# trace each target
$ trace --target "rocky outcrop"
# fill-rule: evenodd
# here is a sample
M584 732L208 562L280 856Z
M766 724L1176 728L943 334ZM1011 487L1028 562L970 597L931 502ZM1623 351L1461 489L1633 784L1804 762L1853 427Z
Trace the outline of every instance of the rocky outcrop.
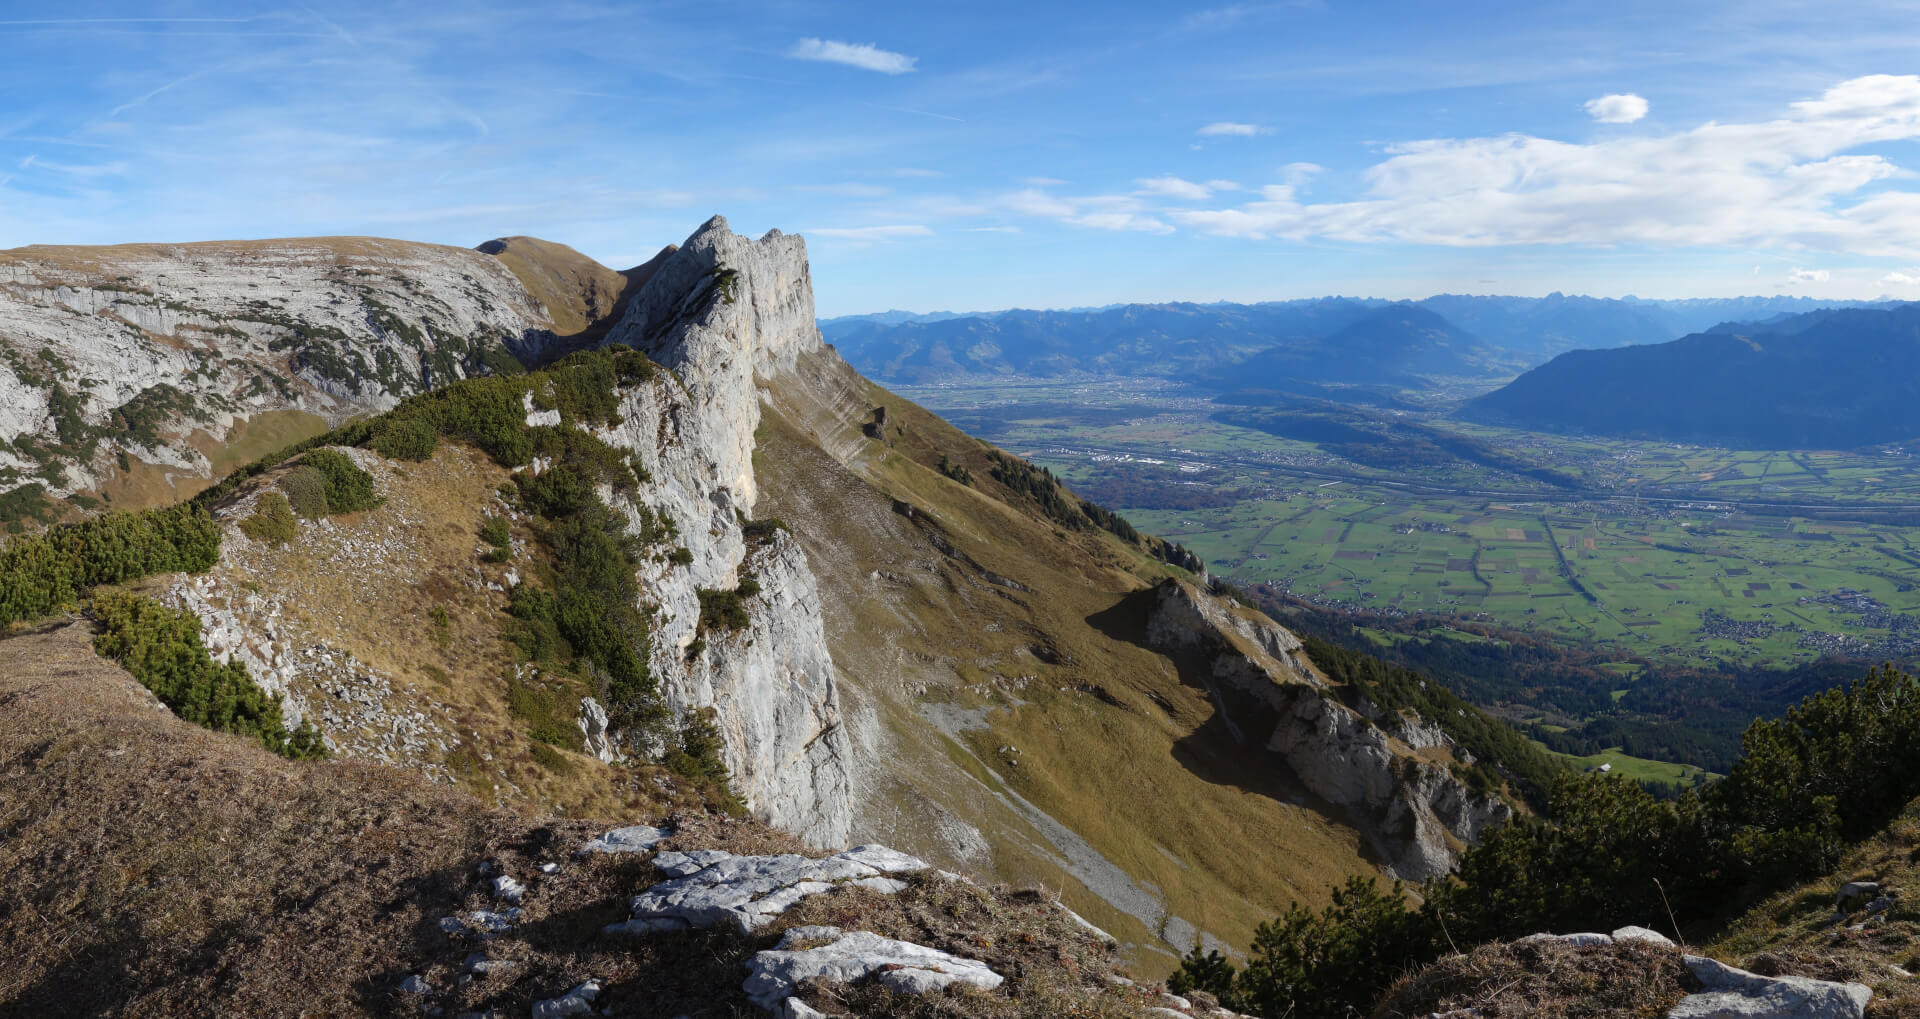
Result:
M662 262L609 333L606 342L630 345L672 370L703 415L711 415L722 427L708 429L701 445L719 481L744 506L751 507L757 495L751 460L760 411L756 379L792 370L800 356L818 350L823 342L816 326L809 265L803 238L774 230L754 242L731 232L725 219L716 215Z
M499 347L525 358L537 355L552 339L546 312L499 261L473 250L368 238L321 239L79 248L37 246L0 252L0 486L60 463L65 479L48 485L52 495L91 489L113 471L118 451L204 479L212 472L208 458L184 441L194 427L224 437L238 421L272 410L302 410L332 421L389 407L399 399L473 373ZM24 435L41 440L28 448L10 444Z
M1436 725L1342 702L1312 668L1298 639L1271 619L1200 590L1187 581L1170 579L1161 583L1148 624L1148 641L1158 648L1190 657L1233 738L1243 743L1258 743L1281 755L1310 791L1332 804L1347 809L1381 855L1390 875L1410 881L1422 881L1451 871L1464 847L1511 816L1511 808L1496 797L1470 790L1445 767L1446 758L1463 755Z
M769 1011L780 1011L804 984L820 981L851 983L872 976L890 991L902 994L928 994L958 984L989 991L999 987L1005 980L985 964L931 948L862 931L848 933L831 926L803 926L790 929L774 949L757 952L748 963L749 975L743 986L752 1002Z
M796 855L740 856L717 850L660 853L652 862L671 878L646 890L631 901L632 919L609 927L608 932L639 935L718 926L732 927L744 935L770 922L805 897L848 885L890 895L908 886L894 875L927 871L925 862L881 846L860 846L821 860Z
M1792 976L1768 977L1742 970L1709 958L1687 955L1685 964L1704 989L1685 998L1668 1013L1668 1019L1767 1019L1771 1017L1792 1017L1796 1019L1862 1019L1873 992L1864 984L1832 982Z
M642 567L646 597L661 610L655 616L651 665L671 706L681 712L712 708L735 789L761 817L821 845L844 844L851 826L853 795L849 745L840 713L836 671L824 635L816 583L803 551L787 532L770 524L745 534L758 495L752 460L760 409L757 378L790 370L800 355L819 348L804 241L774 232L754 243L735 234L716 216L661 262L607 338L645 351L672 374L626 393L619 425L601 431L602 439L634 452L650 478L629 508L637 531L648 511L670 519L691 561L661 559ZM748 601L748 624L734 631L700 627L700 590L736 591L747 577L759 587Z

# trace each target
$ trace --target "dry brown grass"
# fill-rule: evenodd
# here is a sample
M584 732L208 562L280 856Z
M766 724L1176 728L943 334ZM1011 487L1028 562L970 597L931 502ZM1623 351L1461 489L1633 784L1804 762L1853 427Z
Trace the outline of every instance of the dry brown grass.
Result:
M648 813L664 807L659 791L576 750L540 751L508 706L508 677L516 665L514 650L503 639L508 571L526 575L533 567L526 554L506 563L486 563L478 531L486 513L506 514L495 490L509 474L468 446L443 441L430 461L411 463L375 459L369 466L383 504L371 510L303 523L297 539L278 549L246 541L230 529L221 561L207 577L215 602L248 616L252 633L262 633L270 617L283 633L282 647L302 648L324 643L387 680L394 694L383 705L389 713L421 712L445 733L446 749L398 755L394 760L446 769L470 791L490 802L524 804L542 812L577 816ZM295 657L300 672L289 686L302 702L317 708L331 704L332 682ZM224 503L220 516L242 516L250 494L276 484L281 472L273 470L244 486ZM572 712L590 687L557 674L544 681ZM523 522L512 531L521 548L537 549ZM446 626L437 624L435 610L445 612ZM379 736L378 726L360 735ZM338 741L349 733L329 732Z
M1657 1019L1699 984L1685 967L1680 950L1637 940L1578 948L1556 939L1527 944L1501 943L1485 945L1468 954L1447 957L1395 983L1373 1012L1374 1019L1400 1019L1468 1009L1482 1019Z
M435 990L425 1003L454 1013L475 1009L517 1014L591 976L607 985L598 1004L614 1016L756 1016L741 994L744 960L779 936L702 933L637 940L606 937L601 928L625 917L627 897L660 877L649 861L630 857L573 857L578 845L610 824L499 811L401 770L354 762L296 763L173 718L119 669L93 655L84 624L57 623L0 643L0 708L9 723L0 729L0 864L8 878L0 887L0 1013L9 1015L242 1016L418 1015L423 1001L396 990L406 975L422 974ZM1006 992L932 1000L920 1015L1039 1015L1049 993L1100 1003L1096 1015L1138 1015L1118 990L1101 999L1106 955L1041 896L919 879L896 900L859 892L826 896L784 922L832 922L923 939L988 960L1010 977ZM795 841L754 822L685 812L674 817L677 845L742 852L793 851ZM439 918L499 904L489 895L484 861L530 885L522 924L491 940L444 933ZM463 961L473 950L516 963L509 971L462 983ZM907 1004L876 1003L856 1014L907 1014ZM1069 962L1080 969L1064 991L1058 975Z

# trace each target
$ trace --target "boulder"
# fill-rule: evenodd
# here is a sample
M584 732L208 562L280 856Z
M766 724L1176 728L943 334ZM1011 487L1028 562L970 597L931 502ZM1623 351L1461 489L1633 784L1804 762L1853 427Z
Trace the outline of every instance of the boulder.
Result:
M1855 902L1873 899L1881 895L1882 889L1878 882L1866 881L1853 881L1845 884L1835 893L1835 909L1843 913L1849 911Z
M612 830L586 843L580 850L580 854L599 853L646 853L672 834L670 830L644 825L636 825Z
M759 952L748 962L749 975L743 987L756 1006L775 1012L805 983L820 980L852 982L871 976L895 993L924 994L961 983L989 991L998 987L1005 979L980 962L911 943L885 938L870 932L841 933L829 944L803 949L778 948ZM781 940L781 946L803 944L834 928L798 928Z
M806 896L825 892L845 883L891 895L905 888L907 884L888 875L925 871L928 864L882 846L860 846L821 860L790 854L767 856L738 856L718 850L660 853L654 864L672 878L647 889L631 901L632 920L607 927L607 933L644 934L689 927L708 927L730 924L744 934L764 925Z
M1614 942L1635 941L1643 941L1666 947L1674 947L1675 943L1663 934L1645 927L1635 926L1626 926L1612 932L1611 937Z
M567 1017L593 1014L592 1002L601 991L599 981L590 979L576 986L564 995L556 998L536 1001L531 1010L532 1019L563 1019Z
M1766 977L1699 956L1685 956L1686 965L1703 985L1703 990L1684 999L1668 1013L1668 1019L1862 1019L1873 992L1863 984L1830 982L1790 976Z

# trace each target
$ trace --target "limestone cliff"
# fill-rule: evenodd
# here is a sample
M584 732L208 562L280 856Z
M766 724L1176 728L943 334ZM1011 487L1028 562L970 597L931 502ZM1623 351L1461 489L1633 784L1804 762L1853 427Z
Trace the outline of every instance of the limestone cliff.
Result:
M39 484L50 497L105 489L137 460L207 482L215 471L207 453L247 419L269 411L303 411L329 422L388 407L401 398L477 372L500 351L535 358L553 338L546 311L500 261L473 250L370 238L318 238L270 241L100 247L35 246L0 252L0 493L24 483ZM196 445L188 440L197 428L213 437Z
M1460 852L1489 828L1507 822L1512 810L1496 797L1471 790L1450 773L1446 764L1464 754L1435 724L1386 712L1364 701L1351 707L1336 696L1306 658L1300 640L1272 621L1178 579L1161 583L1148 628L1149 642L1166 650L1198 656L1201 676L1236 742L1260 744L1280 755L1312 792L1333 805L1350 810L1393 876L1417 883L1452 871Z

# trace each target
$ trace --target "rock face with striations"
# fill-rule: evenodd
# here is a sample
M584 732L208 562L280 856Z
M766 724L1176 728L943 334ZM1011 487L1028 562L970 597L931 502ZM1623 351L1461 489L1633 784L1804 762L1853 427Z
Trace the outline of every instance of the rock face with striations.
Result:
M671 705L682 711L711 708L723 736L734 786L760 816L822 845L843 844L852 824L850 749L840 714L836 670L826 644L814 576L797 542L771 524L745 532L757 498L753 453L760 414L758 379L789 370L800 355L820 349L804 241L774 231L755 243L733 233L715 216L661 263L607 338L642 349L674 375L629 392L621 409L622 423L601 433L608 442L632 450L652 477L638 498L672 519L693 560L687 566L655 561L641 568L647 597L662 608L655 620L651 664ZM747 577L759 586L741 630L700 632L699 590L736 590Z
M1307 660L1298 638L1258 613L1246 612L1183 581L1169 579L1159 586L1147 634L1153 646L1198 657L1196 666L1233 738L1242 743L1257 742L1281 755L1312 793L1351 812L1357 827L1371 838L1393 877L1419 882L1451 871L1463 847L1510 818L1512 809L1496 797L1472 791L1420 751L1462 752L1435 726L1382 712L1363 702L1358 710L1339 701Z

